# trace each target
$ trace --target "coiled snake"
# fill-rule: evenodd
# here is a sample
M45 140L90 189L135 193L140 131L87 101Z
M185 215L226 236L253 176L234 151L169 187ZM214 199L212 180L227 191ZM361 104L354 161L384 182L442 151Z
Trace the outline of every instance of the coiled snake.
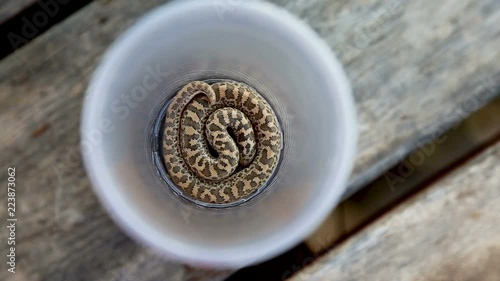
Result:
M268 103L254 90L243 84L235 82L220 82L210 85L201 81L195 81L187 84L176 94L167 108L163 141L163 154L165 167L171 181L179 188L183 195L202 203L221 204L232 203L251 196L269 180L278 162L281 145L281 134L276 117Z

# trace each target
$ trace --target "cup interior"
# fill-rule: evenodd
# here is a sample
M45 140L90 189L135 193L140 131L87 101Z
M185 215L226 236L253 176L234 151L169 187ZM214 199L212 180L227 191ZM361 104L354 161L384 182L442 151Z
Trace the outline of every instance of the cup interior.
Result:
M251 264L273 256L298 243L320 223L339 199L345 187L353 162L356 140L354 109L349 85L341 68L329 49L312 30L281 9L265 3L239 1L237 5L222 14L211 1L182 1L164 6L147 15L113 44L96 71L87 93L82 118L82 151L86 166L98 196L113 217L128 233L170 257L186 262L221 267L235 267ZM282 159L273 179L263 192L248 202L234 207L219 209L207 209L182 200L167 185L160 175L154 160L154 126L164 104L187 82L208 79L230 79L246 83L256 89L272 106L279 119L283 135Z

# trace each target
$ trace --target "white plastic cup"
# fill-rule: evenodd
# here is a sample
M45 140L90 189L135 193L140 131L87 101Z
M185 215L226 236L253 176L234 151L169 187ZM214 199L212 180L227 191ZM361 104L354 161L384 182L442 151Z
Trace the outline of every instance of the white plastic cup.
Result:
M138 22L116 41L106 54L94 75L87 92L82 115L81 142L85 165L99 199L117 223L134 238L172 259L189 264L223 268L241 267L265 260L285 251L300 242L317 227L338 202L345 188L353 164L357 135L354 105L349 84L341 67L329 48L310 28L282 9L268 3L257 1L231 1L231 5L225 1L190 1L173 2L156 9ZM154 161L154 125L164 104L185 84L194 80L203 80L212 78L237 80L252 86L269 101L280 121L284 138L281 162L271 183L259 196L239 206L222 209L209 209L200 207L179 198L167 185L159 173Z

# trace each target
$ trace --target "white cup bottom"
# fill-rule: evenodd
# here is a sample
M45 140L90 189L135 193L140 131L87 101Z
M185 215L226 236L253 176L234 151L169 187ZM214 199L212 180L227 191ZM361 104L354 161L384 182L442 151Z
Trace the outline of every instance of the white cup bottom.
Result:
M267 259L292 247L317 227L339 200L352 167L356 144L355 113L349 85L342 69L330 50L312 30L280 8L258 1L242 1L232 10L225 12L222 18L210 1L194 1L176 1L157 9L145 17L123 35L108 51L91 81L86 97L82 117L82 147L85 164L97 195L112 216L124 230L140 241L156 249L169 257L183 262L221 267L239 267ZM192 81L214 78L241 81L253 87L269 102L280 119L283 133L282 161L268 187L257 197L242 205L224 209L201 208L182 200L168 188L156 168L153 155L153 127L163 106L182 85Z

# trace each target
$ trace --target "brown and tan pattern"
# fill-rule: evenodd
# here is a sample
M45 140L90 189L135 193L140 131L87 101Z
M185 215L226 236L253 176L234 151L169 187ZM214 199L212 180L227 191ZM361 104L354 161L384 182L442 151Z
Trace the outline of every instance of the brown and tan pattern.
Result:
M19 280L42 281L91 280L102 281L119 280L113 273L124 272L123 280L155 281L168 279L173 281L224 280L229 272L211 273L162 260L139 247L113 224L93 193L87 176L82 166L79 148L79 128L83 95L89 79L104 51L114 39L147 11L166 2L165 0L121 1L96 0L0 62L0 117L2 129L0 166L5 171L9 165L16 165L21 173L22 187L18 195L20 206L18 214L23 226L17 230L18 239L22 242L18 250L19 268L15 275ZM394 1L390 0L332 1L272 0L301 18L318 32L336 53L344 66L352 86L357 105L360 134L358 155L347 196L377 177L413 149L415 142L436 134L466 117L475 110L464 105L482 106L498 95L500 69L498 64L500 35L500 2L496 0L463 1L443 0ZM9 280L13 275L5 270L0 273L0 280ZM6 208L0 208L0 217L5 218ZM8 233L1 231L0 237L4 242ZM6 182L6 173L1 173L0 182ZM368 261L380 260L357 255ZM6 198L5 187L0 196ZM222 0L216 3L239 2Z
M182 194L198 202L220 205L239 201L255 194L270 179L277 164L281 147L281 134L276 117L268 103L256 91L245 85L235 82L220 82L212 85L196 80L184 86L173 99L167 108L163 143L165 167L172 182L181 190ZM209 146L216 152L211 153Z

